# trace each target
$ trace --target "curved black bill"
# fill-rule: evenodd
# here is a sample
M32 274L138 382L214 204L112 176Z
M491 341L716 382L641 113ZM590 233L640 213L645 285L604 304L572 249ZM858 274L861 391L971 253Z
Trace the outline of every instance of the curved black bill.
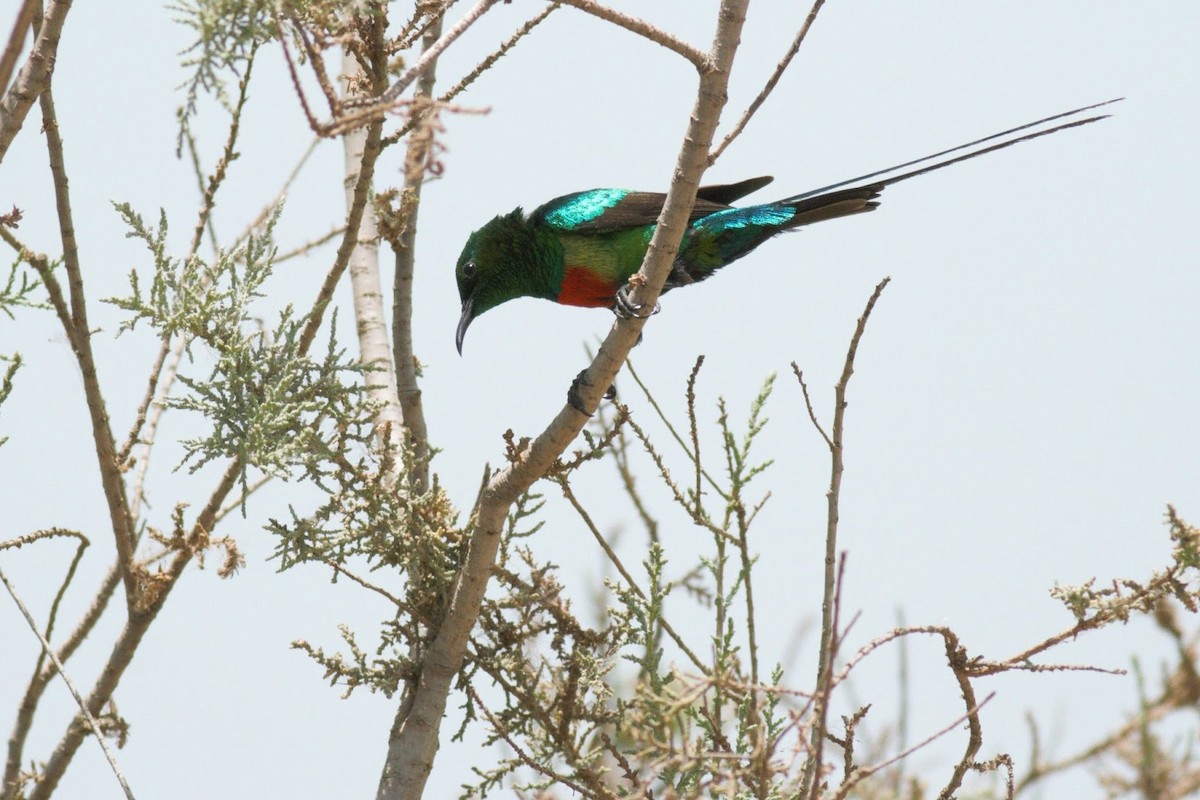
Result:
M463 342L467 329L473 318L473 297L468 297L463 301L462 312L457 328L456 337L456 345L458 351L461 357Z

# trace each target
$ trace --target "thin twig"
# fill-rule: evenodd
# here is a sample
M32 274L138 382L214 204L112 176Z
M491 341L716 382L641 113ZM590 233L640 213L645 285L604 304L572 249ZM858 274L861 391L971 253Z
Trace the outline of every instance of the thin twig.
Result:
M475 6L434 44L423 52L420 58L399 78L379 98L381 104L389 104L397 100L403 91L427 70L435 64L440 54L495 4L499 0L479 0Z
M1 569L0 579L41 644L44 654L48 656L79 706L81 713L86 720L90 730L95 736L104 754L126 797L130 800L134 800L134 796L113 754L105 742L101 727L88 708L85 701L66 671L62 663L54 653L50 644L39 630L35 621Z
M162 342L150 371L147 388L136 411L134 420L125 441L119 450L117 456L118 463L124 467L127 463L133 447L139 442L139 436L154 398L156 386L162 371L169 349L166 342ZM134 493L139 499L141 494L140 490ZM133 514L137 517L138 512L134 509ZM139 502L135 499L134 503Z
M276 255L274 259L273 264L277 266L286 261L306 254L312 250L336 238L345 233L345 226L339 226L332 229L327 233L315 239L298 246L292 249Z
M824 588L822 600L822 628L818 660L817 687L824 686L832 671L833 647L836 634L834 618L836 609L838 580L835 570L837 559L837 539L840 509L840 491L844 467L843 440L847 387L853 372L854 360L872 310L891 278L885 278L875 288L858 320L848 348L841 377L835 388L835 408L831 437L826 437L830 452L831 470L829 488L827 492L827 524L824 561ZM805 771L805 787L813 797L820 782L820 756L825 730L824 724L819 722L813 728L812 755Z
M205 176L196 139L186 118L181 123L181 134L190 158L194 176L201 196L205 194ZM205 224L212 250L215 256L219 251L219 247L214 218L209 214L205 214Z
M595 0L561 0L566 4L633 32L676 53L689 61L700 71L706 71L710 65L709 55L642 19L628 15L601 4Z
M336 573L343 575L365 588L382 596L398 608L403 608L406 604L390 592L358 575L344 566L334 561L326 559L322 559L322 563L324 563Z
M619 557L609 544L589 514L578 499L571 488L566 476L560 476L554 480L560 487L564 496L580 516L584 523L609 560L616 568L628 586L640 597L645 599L644 592L628 571ZM663 628L687 657L705 676L710 676L710 672L665 618L660 617L659 620Z
M54 105L52 89L48 85L41 94L40 104L54 190L58 223L69 292L71 328L67 330L80 369L98 467L125 586L127 603L132 603L138 592L133 576L134 542L133 525L122 472L91 345L91 330L88 323L83 276L76 239L63 146Z
M287 38L278 13L275 14L275 22L277 35L293 87L301 106L302 111L312 130L319 131L320 124L311 110L287 42Z
M203 200L189 249L189 255L195 255L199 250L201 238L210 221L215 203L215 195L225 179L228 167L237 156L235 148L238 138L243 111L249 96L248 89L257 50L257 43L251 49L247 57L245 71L239 82L239 90L237 102L232 113L230 127L222 153L202 193Z
M435 146L436 108L429 103L435 83L437 62L435 58L417 81L413 96L412 114L417 126L409 136L404 165L404 181L400 195L400 205L394 223L388 223L394 233L388 240L394 251L394 271L392 301L392 352L398 401L401 409L401 416L413 454L413 466L409 477L418 493L424 493L429 487L429 444L413 340L413 285L416 261L415 248L422 189ZM441 35L443 15L438 14L423 35L423 51L431 50Z
M299 175L301 171L315 151L322 140L320 136L314 136L308 146L295 164L273 199L261 209L258 215L234 241L234 245L238 246L249 238L253 231L261 227L283 201L288 191ZM276 258L275 263L279 263L284 257L280 256ZM324 238L319 241L325 242ZM343 230L339 228L337 232Z
M632 359L626 361L626 368L630 375L643 393L658 417L662 421L673 438L677 441L684 452L693 463L699 465L698 459L675 428L669 417L665 414L655 398L637 372ZM718 493L723 499L728 500L728 496L717 481L710 476L707 471L701 468L701 473L712 489Z
M810 420L815 428L821 435L829 449L832 450L834 446L832 441L828 434L817 418L808 387L804 379L803 373L797 364L794 360L791 365L801 387L806 407Z
M480 76L511 50L516 44L552 12L561 6L561 2L553 2L519 28L495 50L481 61L465 76L449 90L440 96L434 105L439 107L444 105L464 91ZM418 115L409 115L409 117L399 129L382 139L382 147L386 148L394 144L415 128L421 119Z
M931 734L924 739L887 759L877 764L865 767L858 767L850 778L845 781L834 796L835 800L844 800L856 786L867 778L888 767L904 760L914 753L961 726L964 721L969 723L977 718L980 710L995 697L995 692L989 694L979 703L971 707L964 713L947 725Z
M711 167L724 151L742 132L751 118L767 99L799 50L818 14L825 0L816 0L788 50L756 98L748 107L734 127L717 148L710 154L708 163Z

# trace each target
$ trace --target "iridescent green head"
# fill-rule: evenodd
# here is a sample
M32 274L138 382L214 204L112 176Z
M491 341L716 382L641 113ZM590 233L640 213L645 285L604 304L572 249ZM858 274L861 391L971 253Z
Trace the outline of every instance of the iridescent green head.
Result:
M467 328L476 317L505 302L522 296L555 297L557 287L553 285L553 236L536 230L518 208L509 214L498 216L471 234L457 262L456 278L463 309L456 332L456 344L460 355ZM558 273L561 282L561 264Z

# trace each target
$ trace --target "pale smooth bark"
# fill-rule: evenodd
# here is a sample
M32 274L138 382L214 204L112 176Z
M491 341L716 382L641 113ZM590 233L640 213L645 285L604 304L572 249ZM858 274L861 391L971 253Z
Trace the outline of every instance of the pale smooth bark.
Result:
M402 445L403 422L397 391L396 375L391 357L391 349L385 317L379 262L379 236L375 208L368 197L365 203L356 235L347 233L355 239L349 260L349 269L361 363L371 370L365 376L369 397L379 405L376 430L382 445L393 451ZM368 135L367 127L357 127L343 135L346 203L348 214L353 211ZM356 57L350 51L344 51L342 67L344 86L361 82L363 70Z

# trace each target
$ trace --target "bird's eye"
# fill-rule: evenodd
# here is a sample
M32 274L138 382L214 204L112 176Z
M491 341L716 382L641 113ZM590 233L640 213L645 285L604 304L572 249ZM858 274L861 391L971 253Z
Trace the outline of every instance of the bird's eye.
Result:
M476 263L472 261L468 261L462 268L463 273L463 277L469 280L474 278L477 272L477 267Z

